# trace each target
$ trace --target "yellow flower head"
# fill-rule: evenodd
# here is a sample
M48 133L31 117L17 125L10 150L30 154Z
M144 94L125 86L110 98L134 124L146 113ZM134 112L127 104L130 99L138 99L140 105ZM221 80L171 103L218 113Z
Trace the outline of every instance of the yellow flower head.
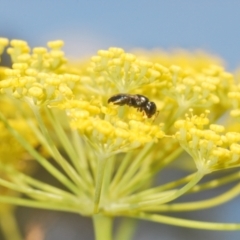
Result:
M232 74L226 72L219 62L207 56L199 57L181 53L177 56L148 55L144 58L138 54L127 53L122 48L112 48L98 51L97 55L86 61L78 64L70 62L66 64L66 59L61 49L63 41L48 42L48 48L40 47L31 49L24 40L12 40L7 51L13 62L12 67L0 69L0 90L2 103L0 117L0 136L3 142L0 148L0 156L5 164L0 164L0 169L8 174L9 182L0 178L0 185L28 195L29 199L9 198L0 197L0 201L10 202L35 207L75 212L96 217L125 216L158 220L157 212L162 211L187 209L186 204L172 205L172 201L186 193L215 187L209 182L203 186L199 182L205 174L215 171L240 166L240 134L238 130L227 131L223 125L216 124L217 120L229 110L232 103L235 111L239 111L239 87L234 84ZM155 175L163 170L181 154L184 149L191 157L199 170L183 178L157 187L153 186ZM33 158L64 186L64 190L34 179L4 165L9 162L15 163L30 156ZM0 39L0 55L8 43L7 39ZM49 155L45 155L38 149L39 145L48 151ZM211 226L207 223L200 226L211 229L216 228L217 224ZM193 207L205 206L206 202L200 204L188 204ZM184 221L175 220L178 224L187 225ZM239 179L239 175L230 176L231 179ZM232 112L232 116L238 116L238 112ZM219 184L230 180L217 181Z
M240 133L234 132L228 132L224 134L225 129L224 126L215 124L209 124L209 120L205 113L199 116L191 114L191 116L187 115L186 116L185 120L180 120L176 121L174 126L178 129L176 137L181 145L191 156L194 160L196 164L198 170L206 173L218 170L240 166L240 143Z
M95 150L98 154L109 155L115 154L121 152L125 152L142 146L149 142L155 142L165 135L161 129L161 125L152 124L152 120L145 119L142 113L130 113L122 120L118 115L117 107L111 104L106 106L101 106L98 101L91 101L91 102L80 100L74 100L63 103L60 107L65 109L70 119L71 126L79 132Z
M152 83L158 80L161 75L161 72L155 68L152 62L140 60L133 54L124 52L124 50L119 48L110 48L107 50L102 50L98 51L98 55L91 58L92 63L88 70L90 77L88 83L93 86L95 80L98 82L105 81L105 91L107 91L106 86L114 86L111 92L124 92L122 93L130 92L145 85Z
M65 73L61 74L58 74L62 65L66 62L64 54L60 49L63 45L63 41L57 41L49 42L48 44L50 51L45 48L39 47L33 49L31 55L29 47L25 41L17 40L11 40L11 48L8 48L8 52L12 58L13 64L11 69L5 69L4 73L6 77L0 83L1 92L19 99L22 99L36 105L47 104L53 101L62 101L62 99L69 98L73 96L72 90L77 82L79 81L79 76Z

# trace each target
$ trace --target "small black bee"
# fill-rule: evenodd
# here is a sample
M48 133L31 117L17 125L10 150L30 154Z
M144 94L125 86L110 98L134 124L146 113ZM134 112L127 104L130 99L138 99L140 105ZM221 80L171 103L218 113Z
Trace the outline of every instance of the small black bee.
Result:
M137 108L137 110L141 112L145 112L145 113L149 119L150 118L155 114L156 114L157 110L156 104L154 102L150 102L148 98L142 95L136 94L134 95L121 93L113 96L108 99L108 103L112 103L111 102L116 105L120 105L121 106L126 104L127 105L131 107Z

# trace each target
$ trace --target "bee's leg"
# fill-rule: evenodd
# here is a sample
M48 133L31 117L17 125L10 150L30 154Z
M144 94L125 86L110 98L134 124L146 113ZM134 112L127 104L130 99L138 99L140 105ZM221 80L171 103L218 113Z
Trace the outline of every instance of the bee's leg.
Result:
M159 113L159 111L155 111L157 112L154 114L154 117L152 123L154 123L155 119L158 117Z

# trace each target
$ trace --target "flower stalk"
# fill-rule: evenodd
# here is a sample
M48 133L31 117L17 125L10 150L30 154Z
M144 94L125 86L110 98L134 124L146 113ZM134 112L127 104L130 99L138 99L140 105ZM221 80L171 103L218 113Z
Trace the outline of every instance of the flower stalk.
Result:
M1 211L0 225L3 235L5 238L6 239L12 239L19 240L23 240L23 239L19 230L18 226L13 209L7 205L5 207L1 206L1 208L0 213Z
M97 171L96 182L95 192L94 199L94 211L93 209L94 214L97 214L99 211L101 197L103 188L104 188L103 183L104 185L104 177L105 169L108 159L108 157L103 156L99 156L98 159Z
M95 239L98 240L110 240L114 239L112 237L112 218L104 215L99 214L95 214L93 217L94 228L95 234Z

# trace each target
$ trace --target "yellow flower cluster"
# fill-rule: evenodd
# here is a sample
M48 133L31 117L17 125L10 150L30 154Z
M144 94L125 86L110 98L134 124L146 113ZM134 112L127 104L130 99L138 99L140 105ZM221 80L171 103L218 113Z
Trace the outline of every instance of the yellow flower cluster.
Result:
M164 130L168 130L175 120L181 116L191 107L203 109L206 107L212 111L216 118L224 112L231 104L227 95L233 83L233 76L224 70L222 66L216 65L219 61L203 54L194 58L191 54L181 53L176 56L170 57L166 61L166 56L159 54L157 59L153 54L145 59L138 53L136 55L124 52L124 50L119 48L110 48L107 50L102 50L98 51L98 55L91 58L91 63L85 64L83 68L79 67L82 71L78 70L80 77L80 84L76 86L74 94L81 98L89 101L93 95L101 101L107 102L107 97L117 93L136 93L146 95L150 99L156 103L161 113L158 118L167 123ZM180 65L170 65L171 61Z
M130 92L145 85L153 83L161 78L161 72L156 68L152 62L148 61L140 60L133 54L124 52L124 50L119 48L109 48L109 50L102 50L98 51L98 55L91 58L92 63L88 70L90 76L94 75L94 78L90 78L94 81L96 78L98 82L105 81L110 86L114 86L113 91L118 92L124 92L122 93Z
M73 128L78 130L81 136L83 136L92 147L100 154L107 156L121 152L125 152L142 146L149 142L157 142L159 139L164 137L164 133L161 129L161 125L153 125L151 121L144 120L142 116L140 118L135 114L129 114L128 118L123 120L117 116L117 111L116 106L111 105L107 106L102 106L97 102L91 102L80 100L73 100L61 104L61 108L67 109L68 115L71 119L70 123Z
M240 132L228 132L224 134L225 129L223 125L212 124L208 127L210 121L207 117L207 114L203 114L199 116L191 114L191 116L187 115L185 120L180 120L176 121L174 126L178 129L176 137L179 141L180 145L187 151L194 160L198 170L202 172L208 173L213 171L236 167L240 166Z
M231 74L225 72L221 67L210 65L209 67L198 72L185 70L178 66L170 66L171 75L171 79L167 79L167 80L163 89L163 93L173 99L178 103L179 108L187 109L190 107L212 107L212 105L220 103L225 106L227 98L226 94L233 82L233 79Z
M151 52L143 51L136 51L136 57L156 63L155 67L162 70L160 71L165 73L163 81L157 82L154 86L158 91L175 100L179 108L187 109L190 107L210 107L215 104L219 103L226 107L229 103L226 95L233 83L233 76L221 67L222 63L219 59L201 52L191 53L181 50L170 53L155 50Z
M64 54L60 49L63 45L63 41L57 41L49 42L47 46L51 49L48 53L47 48L39 47L34 48L31 53L27 42L19 40L12 40L10 43L12 47L7 49L8 54L10 55L13 63L12 69L5 69L4 73L6 77L0 83L1 92L14 96L16 98L22 99L36 105L46 104L52 101L60 101L66 98L71 98L73 95L72 90L76 82L79 81L79 76L71 74L59 74L60 68L66 61ZM1 40L3 46L4 41Z
M230 99L237 96L238 92L229 91L234 87L232 75L224 71L222 67L216 65L216 60L211 61L205 56L194 59L185 53L181 63L179 55L172 57L173 62L179 65L171 65L169 56L167 60L166 55L148 56L144 59L138 54L125 53L123 49L113 48L98 51L97 56L92 57L90 62L77 66L70 63L65 66L66 60L61 49L63 41L48 42L49 52L46 48L38 47L31 50L25 41L17 40L11 40L11 46L7 50L13 62L12 68L4 70L3 78L0 82L0 88L2 93L8 96L13 96L19 99L23 99L32 105L45 106L63 110L67 113L72 128L76 129L94 149L106 155L126 151L144 146L147 142L155 142L164 135L160 121L165 121L165 131L172 133L171 126L178 119L191 107L195 107L199 113L207 107L209 110L215 109L212 119L219 117L229 105ZM158 119L147 120L137 111L128 107L117 107L107 103L107 99L114 93L126 93L130 92L143 94L156 103L160 113ZM8 39L0 39L1 53L8 43ZM181 145L185 145L185 139L177 133ZM179 120L174 126L179 126ZM185 129L186 133L191 129Z
M224 64L222 60L214 55L210 55L209 53L204 52L200 50L190 51L182 49L177 49L165 51L161 49L146 50L142 49L137 49L132 52L139 58L148 61L161 63L163 66L168 67L173 66L171 65L176 65L187 71L193 72L193 68L196 72L206 68L207 68L212 65L219 66L223 66Z

